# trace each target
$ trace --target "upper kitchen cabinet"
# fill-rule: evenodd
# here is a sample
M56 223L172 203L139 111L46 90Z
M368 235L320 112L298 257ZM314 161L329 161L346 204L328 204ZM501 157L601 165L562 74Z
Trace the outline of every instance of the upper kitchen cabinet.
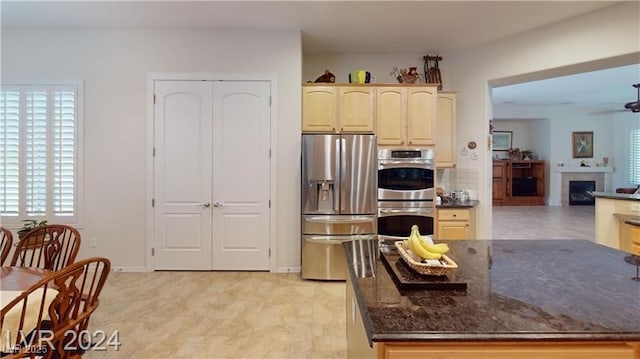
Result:
M436 167L440 168L451 167L455 167L456 159L455 127L456 127L456 93L442 93L438 93L437 102L436 138L435 150Z
M388 87L386 88L379 88L376 95L376 105L377 133L379 145L401 145L405 144L406 138L406 89L398 87Z
M337 88L330 86L302 86L302 132L335 132L337 128Z
M376 93L376 120L378 140L379 145L411 146L422 145L430 145L434 144L436 105L437 91L435 86L415 85L402 85L404 86L378 87Z
M375 97L374 92L374 88L361 86L359 87L350 87L339 87L338 106L338 111L339 127L341 132L374 133L374 103Z
M364 86L337 86L325 85L321 86L310 84L302 86L302 132L336 133L345 132L374 133L374 88Z

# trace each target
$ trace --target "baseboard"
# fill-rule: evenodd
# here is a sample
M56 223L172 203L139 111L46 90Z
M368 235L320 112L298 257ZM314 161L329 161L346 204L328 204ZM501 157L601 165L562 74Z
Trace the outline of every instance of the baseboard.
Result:
M112 269L113 272L148 272L147 268L145 267L115 267L116 266L112 267Z
M301 267L277 267L274 273L300 273L301 271Z
M115 272L150 272L145 268L147 267L112 267L112 271ZM301 267L279 267L272 273L300 273L301 271Z

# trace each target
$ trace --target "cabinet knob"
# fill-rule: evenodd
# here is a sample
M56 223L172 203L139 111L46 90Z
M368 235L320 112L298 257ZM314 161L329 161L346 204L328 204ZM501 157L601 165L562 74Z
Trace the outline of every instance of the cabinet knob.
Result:
M335 127L333 127L332 130L333 131L335 132Z
M412 141L409 141L408 144L412 144Z
M453 217L456 217L457 215L458 214L453 214Z

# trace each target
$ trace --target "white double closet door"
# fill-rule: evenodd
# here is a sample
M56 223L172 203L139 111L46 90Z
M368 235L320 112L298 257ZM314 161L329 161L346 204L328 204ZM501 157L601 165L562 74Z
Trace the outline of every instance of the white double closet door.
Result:
M270 81L168 81L154 82L154 229L153 238L154 268L159 270L269 270L270 234L269 226L270 160Z

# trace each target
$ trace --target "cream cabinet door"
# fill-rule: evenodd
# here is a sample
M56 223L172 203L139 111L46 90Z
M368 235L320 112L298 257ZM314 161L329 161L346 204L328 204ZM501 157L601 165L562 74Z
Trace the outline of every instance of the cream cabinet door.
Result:
M347 132L370 133L374 133L374 89L370 87L340 87L338 98L339 103L338 112L339 132Z
M406 89L398 87L379 87L376 93L376 129L379 145L404 145L406 140Z
M455 137L456 115L456 95L452 93L439 93L437 96L437 112L435 146L435 151L436 167L440 168L449 167L454 167L456 160L456 144Z
M470 239L470 233L469 229L470 225L468 221L439 221L437 226L438 234L437 236L438 240L447 240L466 239Z
M439 208L436 213L437 228L436 237L439 240L471 239L475 239L475 208L462 209L445 209Z
M302 132L337 132L338 129L337 124L338 120L337 113L337 88L329 86L302 86Z
M408 145L429 145L434 144L436 109L437 87L407 87L407 113L406 117L407 125L407 139Z

